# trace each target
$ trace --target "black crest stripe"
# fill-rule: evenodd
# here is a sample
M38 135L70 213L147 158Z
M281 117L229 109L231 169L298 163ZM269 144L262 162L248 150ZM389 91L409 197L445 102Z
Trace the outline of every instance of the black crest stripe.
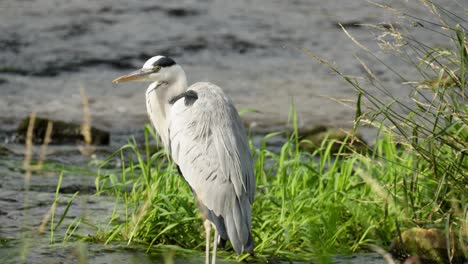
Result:
M157 66L164 67L168 67L176 64L174 60L170 58L166 57L163 57L153 63L154 68L155 67Z

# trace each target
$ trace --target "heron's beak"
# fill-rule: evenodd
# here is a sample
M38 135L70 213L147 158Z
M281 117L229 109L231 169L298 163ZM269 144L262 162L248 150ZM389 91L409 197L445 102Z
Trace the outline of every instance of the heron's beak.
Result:
M114 83L119 83L131 81L140 80L145 79L148 75L152 73L152 71L151 70L143 69L139 69L139 70L132 72L129 74L121 76L117 78L112 81Z

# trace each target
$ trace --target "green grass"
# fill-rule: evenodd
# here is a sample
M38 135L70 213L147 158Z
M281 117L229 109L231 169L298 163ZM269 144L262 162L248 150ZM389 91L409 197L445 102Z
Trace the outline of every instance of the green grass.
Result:
M257 179L257 193L253 208L253 232L256 245L255 250L258 257L283 257L291 259L309 259L315 256L346 254L367 249L368 245L388 246L396 231L397 222L404 226L414 226L412 220L414 213L410 208L405 185L408 177L418 181L418 186L411 191L416 198L411 201L413 208L423 208L432 202L433 194L438 188L438 181L427 181L427 171L414 168L414 155L404 147L397 147L397 143L388 135L383 135L374 149L365 155L356 153L334 155L330 151L333 142L326 142L314 154L299 150L297 133L292 133L278 154L265 148L267 139L278 134L274 133L266 136L260 148L252 148L255 164L255 172ZM162 151L152 154L142 153L133 141L114 154L125 160L120 172L103 171L97 179L98 190L115 195L118 203L122 203L126 209L122 215L115 214L106 229L100 235L106 237L106 242L123 241L147 245L148 251L171 245L201 252L204 248L204 242L202 225L192 193L171 162ZM147 125L146 131L148 147L152 129ZM232 252L220 253L225 257L236 257Z
M380 44L402 64L408 64L415 69L416 74L408 76L391 67L343 28L345 32L362 50L372 62L381 62L401 83L401 89L407 90L412 103L393 96L387 83L382 82L367 66L368 61L358 58L368 76L357 78L342 72L339 67L312 53L306 52L312 57L329 68L355 88L357 94L355 123L357 127L363 123L383 128L409 155L404 160L381 153L378 157L385 157L385 161L397 164L406 163L407 171L396 170L395 173L403 173L399 181L395 180L390 190L395 203L400 205L406 216L402 219L395 218L396 226L395 231L399 234L404 227L413 226L428 228L436 227L444 231L448 238L451 232L459 237L458 243L464 247L465 257L468 238L468 121L467 91L468 63L467 20L446 9L436 1L425 1L423 7L428 9L428 17L420 18L402 12L395 23L399 28L393 26L377 27L385 38L378 37ZM444 47L432 47L414 37L412 25L417 20L419 30L428 30L435 36L446 40ZM386 185L384 181L379 180L378 184ZM454 246L452 241L448 247Z

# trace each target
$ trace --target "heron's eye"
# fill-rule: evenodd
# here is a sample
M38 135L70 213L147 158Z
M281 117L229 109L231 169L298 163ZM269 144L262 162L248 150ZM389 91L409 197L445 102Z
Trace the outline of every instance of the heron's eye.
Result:
M159 66L154 66L153 68L153 72L157 72L162 68Z

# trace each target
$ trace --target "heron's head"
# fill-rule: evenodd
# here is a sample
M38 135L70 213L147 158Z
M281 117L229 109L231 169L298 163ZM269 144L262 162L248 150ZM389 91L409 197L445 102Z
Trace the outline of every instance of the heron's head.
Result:
M168 57L158 55L153 57L146 61L141 69L137 70L126 75L121 76L113 80L113 83L118 83L131 81L150 82L160 82L171 83L183 78L185 79L185 74L180 66L176 64L174 60Z

